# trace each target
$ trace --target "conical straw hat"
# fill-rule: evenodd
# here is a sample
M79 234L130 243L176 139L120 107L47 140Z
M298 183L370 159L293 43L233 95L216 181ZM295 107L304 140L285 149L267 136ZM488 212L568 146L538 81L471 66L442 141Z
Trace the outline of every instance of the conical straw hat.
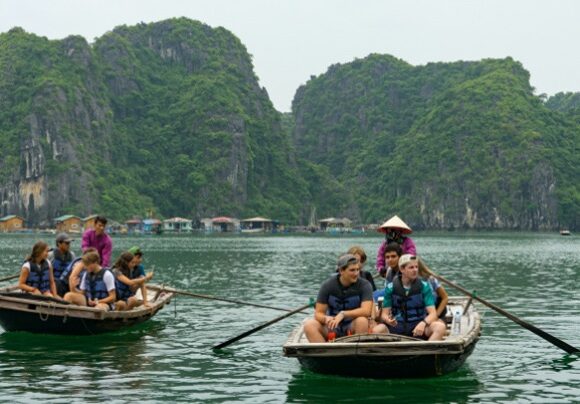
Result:
M379 227L378 231L385 233L387 228L394 228L401 229L403 233L408 234L412 233L412 229L402 220L396 215L389 219Z

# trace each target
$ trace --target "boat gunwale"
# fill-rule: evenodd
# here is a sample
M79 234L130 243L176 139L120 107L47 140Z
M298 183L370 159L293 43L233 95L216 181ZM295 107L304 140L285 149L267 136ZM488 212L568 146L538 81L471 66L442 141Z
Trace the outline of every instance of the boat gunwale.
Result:
M443 354L456 355L462 353L479 339L481 332L481 317L472 304L468 311L470 318L469 330L458 337L437 341L397 341L381 342L377 341L367 342L342 342L338 341L330 343L326 342L313 343L307 342L299 342L303 333L303 323L293 329L283 347L284 355L288 357L323 357L356 356L425 355ZM468 300L465 296L450 298L449 304L455 305ZM376 335L374 334L362 334L366 335Z
M28 299L24 297L0 295L0 310L7 310L50 315L51 316L74 317L101 320L132 319L152 316L158 312L162 307L169 303L174 294L170 291L166 291L153 302L150 307L140 306L128 311L105 311L96 308L71 304L63 304L53 301L47 301ZM163 292L163 287L156 285L147 285L148 290L160 291ZM19 288L13 286L0 289L0 292L12 292ZM34 305L34 308L29 308L30 305Z

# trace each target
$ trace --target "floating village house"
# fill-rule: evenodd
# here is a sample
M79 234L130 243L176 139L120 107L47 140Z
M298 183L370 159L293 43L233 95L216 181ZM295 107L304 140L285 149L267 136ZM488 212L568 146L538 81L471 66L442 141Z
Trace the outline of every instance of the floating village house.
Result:
M64 215L53 219L56 223L56 229L57 233L63 232L70 233L81 233L82 229L82 225L81 218L77 216L71 215Z
M320 230L325 232L336 233L349 232L351 231L352 221L347 218L331 218L333 217L319 220L319 224Z
M235 232L240 230L240 223L239 219L222 216L221 217L207 218L201 220L201 224L202 223L206 232Z
M127 233L129 234L142 233L143 231L143 224L141 219L135 218L133 219L127 220L125 223L127 227Z
M0 232L16 232L24 230L24 220L22 217L15 215L9 215L4 217L0 218Z
M158 219L151 218L149 219L145 219L142 221L143 225L143 233L161 233L162 229L162 222Z
M94 214L96 215L91 215L86 217L82 219L83 225L83 231L85 231L89 229L93 229L95 226L95 220L98 215Z
M241 231L244 233L272 232L273 230L273 221L269 219L261 217L256 217L252 218L246 219L240 221Z
M193 228L192 227L192 220L179 217L175 217L173 218L167 219L163 221L163 232L173 232L177 233L186 232L192 232Z

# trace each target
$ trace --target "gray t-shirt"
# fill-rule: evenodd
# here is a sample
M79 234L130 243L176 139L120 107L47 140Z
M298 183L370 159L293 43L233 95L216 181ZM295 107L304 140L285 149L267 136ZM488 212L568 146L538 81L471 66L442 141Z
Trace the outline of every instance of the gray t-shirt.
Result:
M319 303L328 305L327 314L333 316L344 310L351 310L360 307L362 302L367 301L372 301L373 297L372 285L365 279L358 278L357 282L345 288L340 282L338 274L332 276L322 284L318 294L317 301Z

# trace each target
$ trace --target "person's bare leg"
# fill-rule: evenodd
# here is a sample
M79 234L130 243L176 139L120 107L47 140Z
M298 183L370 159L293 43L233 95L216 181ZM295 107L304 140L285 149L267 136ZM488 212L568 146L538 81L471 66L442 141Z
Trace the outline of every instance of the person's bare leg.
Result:
M309 342L326 342L324 330L322 325L315 319L312 318L307 320L304 324L304 332Z

